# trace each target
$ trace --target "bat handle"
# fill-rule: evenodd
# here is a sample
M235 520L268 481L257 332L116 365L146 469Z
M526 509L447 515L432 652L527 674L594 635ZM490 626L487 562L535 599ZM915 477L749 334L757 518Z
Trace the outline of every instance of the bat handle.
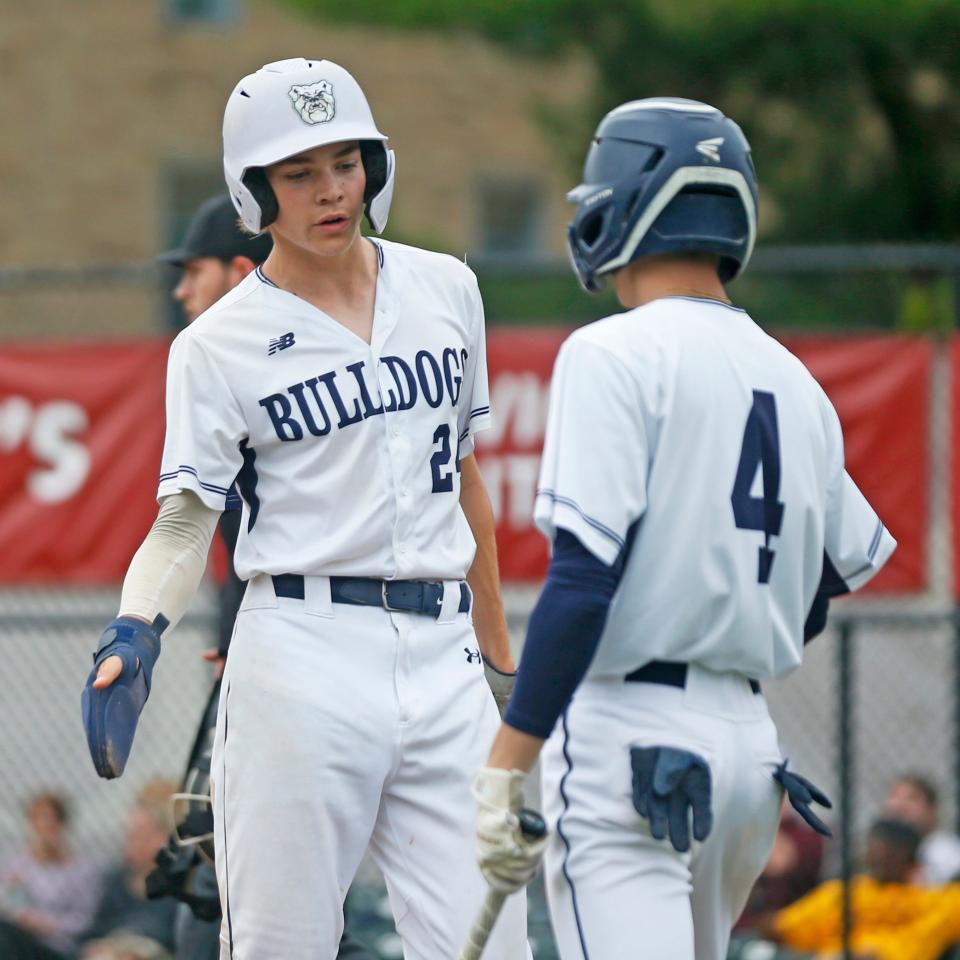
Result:
M486 895L480 911L456 960L480 960L491 932L507 896L505 892L490 888ZM546 824L542 816L533 810L524 807L518 814L520 828L523 835L529 839L539 839L547 834Z
M476 919L465 943L458 956L457 960L480 960L487 943L490 934L506 898L506 893L491 888L486 895L480 913Z

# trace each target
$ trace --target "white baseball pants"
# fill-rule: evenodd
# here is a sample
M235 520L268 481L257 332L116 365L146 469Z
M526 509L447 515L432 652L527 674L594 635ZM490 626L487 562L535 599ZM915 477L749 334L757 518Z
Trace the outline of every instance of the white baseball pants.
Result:
M453 960L464 940L487 889L474 855L475 803L469 791L472 777L485 760L500 718L485 680L470 617L456 612L460 589L450 590L439 622L424 616L330 603L328 580L307 577L306 601L276 597L269 577L252 580L239 615L224 677L213 760L216 862L224 916L221 938L223 960L334 960L342 931L344 898L367 847L384 876L406 960ZM489 957L504 960L527 959L525 897L510 897L490 940Z
M551 918L562 960L725 960L731 928L772 851L783 793L770 776L781 759L776 732L762 695L754 695L745 679L732 674L719 674L690 666L685 689L647 683L627 683L619 679L586 679L544 750L542 769L544 807L552 833L545 864ZM697 753L708 761L712 777L713 828L709 837L682 855L666 840L655 840L632 804L631 746L667 745Z

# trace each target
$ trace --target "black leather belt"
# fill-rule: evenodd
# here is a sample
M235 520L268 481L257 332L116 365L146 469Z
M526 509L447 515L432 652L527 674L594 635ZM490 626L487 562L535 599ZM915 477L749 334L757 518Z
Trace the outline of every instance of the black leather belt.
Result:
M381 607L389 611L417 613L437 618L440 614L444 588L442 582L424 581L394 581L364 578L330 577L331 602L355 605ZM303 600L305 595L303 575L284 574L272 576L275 593L279 597ZM471 593L466 583L461 581L458 613L469 612L471 604Z
M640 668L626 675L625 682L643 682L685 688L687 679L688 667L686 663L666 661L651 661ZM759 682L753 679L749 679L750 688L754 694L760 694L761 690Z

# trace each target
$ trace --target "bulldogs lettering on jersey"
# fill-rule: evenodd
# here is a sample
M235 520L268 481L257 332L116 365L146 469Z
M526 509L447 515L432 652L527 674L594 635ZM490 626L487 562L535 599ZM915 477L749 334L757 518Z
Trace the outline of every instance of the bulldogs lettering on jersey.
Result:
M459 462L473 451L473 435L490 421L482 305L473 272L453 258L379 240L380 260L372 337L370 345L314 306L275 286L258 270L178 336L171 351L167 390L167 435L158 496L189 489L218 510L234 478L244 502L244 520L235 560L238 574L289 573L410 579L445 579L466 574L476 546L459 505Z
M286 393L274 393L258 402L266 410L280 441L300 441L306 436L324 437L334 428L342 429L377 415L409 410L420 401L435 409L448 402L451 408L456 408L460 398L463 371L469 355L467 350L448 347L442 351L442 365L428 350L419 350L411 363L399 356L385 356L379 360L390 372L396 388L387 387L382 398L375 385L367 382L367 361L360 361L349 365L341 371L329 371L287 388Z

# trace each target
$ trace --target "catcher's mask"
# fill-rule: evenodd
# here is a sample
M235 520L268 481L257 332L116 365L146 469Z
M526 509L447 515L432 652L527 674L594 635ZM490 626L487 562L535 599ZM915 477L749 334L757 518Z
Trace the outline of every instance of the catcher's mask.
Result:
M201 763L206 760L206 770L198 765L189 771L183 785L183 791L172 795L174 825L173 839L177 846L183 848L194 847L204 859L212 865L214 861L213 824L213 812L209 773L210 754L208 753L199 759Z
M191 752L181 791L172 795L174 829L166 844L156 856L156 868L147 878L148 898L171 896L188 904L195 916L202 920L213 921L221 915L214 869L213 816L210 776L210 768L221 682L217 680L212 689Z
M172 795L174 829L171 838L172 843L178 848L194 848L209 864L214 864L212 792L210 778L211 763L221 683L219 679L211 690L191 752L181 791Z

